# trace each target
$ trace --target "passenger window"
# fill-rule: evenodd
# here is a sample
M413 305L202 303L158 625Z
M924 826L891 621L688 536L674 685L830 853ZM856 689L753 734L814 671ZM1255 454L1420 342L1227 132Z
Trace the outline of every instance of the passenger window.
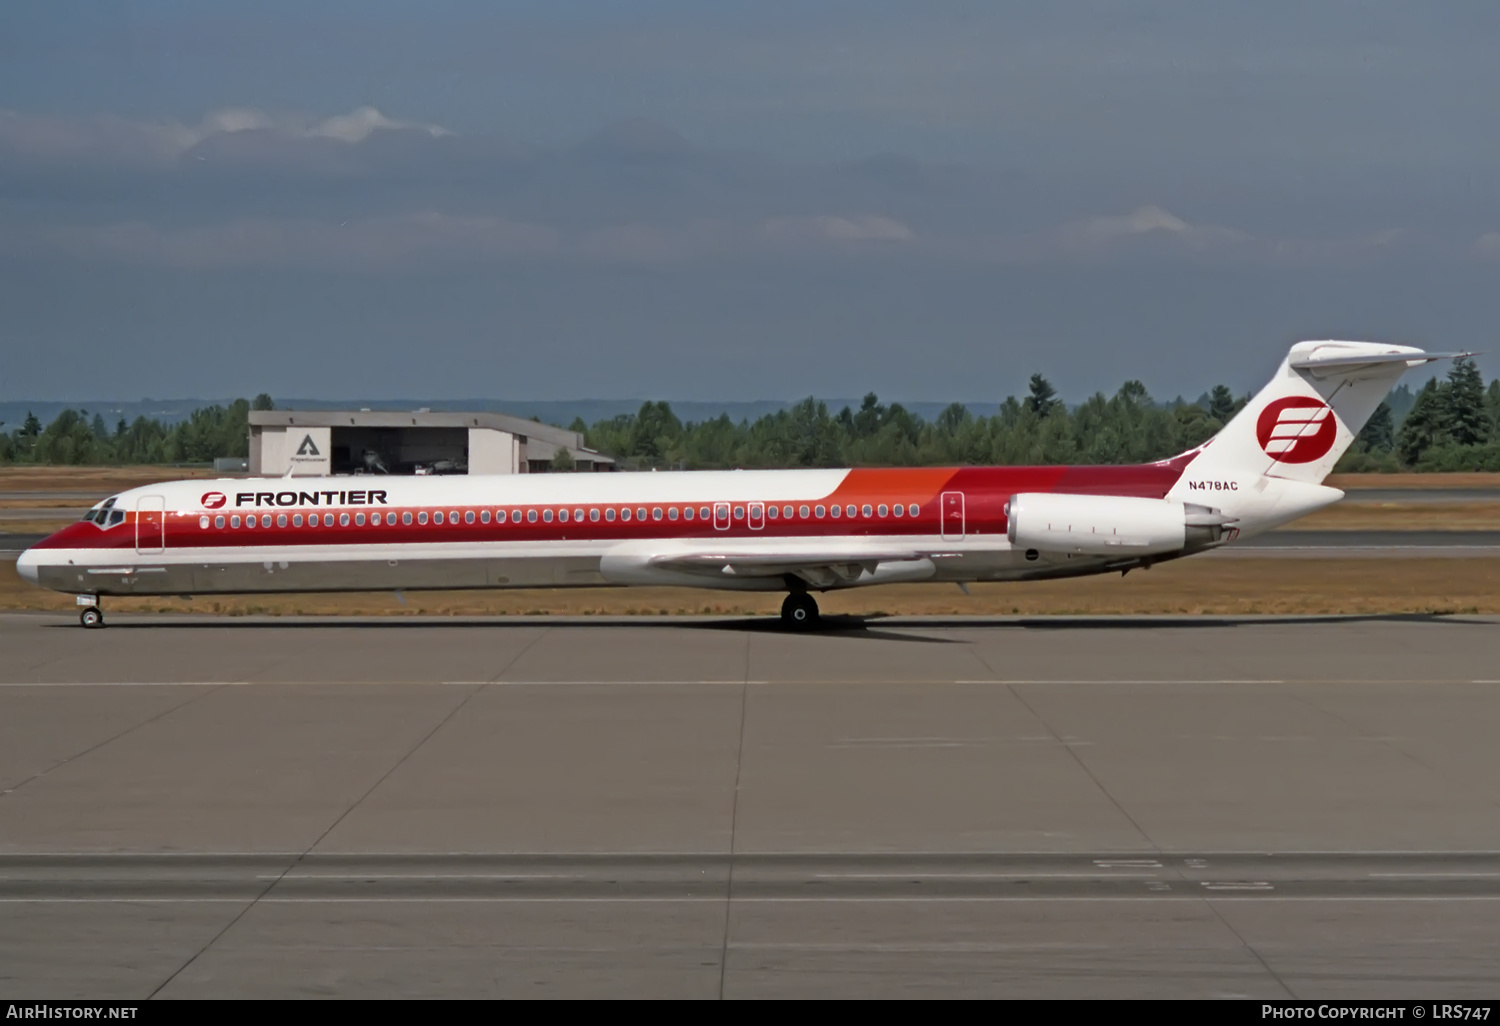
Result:
M778 507L772 505L767 507L767 514L770 519L777 519L779 515Z
M842 514L842 508L838 505L832 505L829 509L830 516L834 518L839 518Z
M475 521L475 514L473 510L469 510L464 512L464 522L467 524L473 524Z
M588 513L589 520L596 523L600 518L600 512L598 508L591 508Z
M878 506L878 515L883 518L888 515L888 507L885 503Z
M694 519L695 513L694 509L691 506L683 507L682 514L684 519L690 521Z
M846 506L846 513L848 517L852 518L857 515L857 509L855 505L851 504Z
M914 517L919 515L919 506L914 503L908 505L908 514Z
M484 524L489 524L491 521L491 514L489 510L485 509L480 512L480 521Z
M427 525L429 518L427 511L419 511L417 515L418 525Z
M794 514L793 507L789 505L782 507L782 514L785 519L792 519Z
M641 507L636 509L636 516L638 520L646 520L647 514L645 507Z
M585 514L582 509L575 509L573 512L575 522L580 522L584 520Z
M279 514L277 517L277 527L284 528L288 525L288 517L284 514Z
M241 525L241 518L237 514L230 517L230 524L231 528L239 528Z
M806 505L801 505L799 508L799 514L800 518L804 519L808 518L810 511L809 507Z
M221 529L225 526L225 516L219 515L214 518L214 527Z
M711 514L709 506L699 507L699 515L700 519L706 520L710 519Z
M366 517L364 513L357 513L355 516L355 524L358 526L364 526L366 521Z
M349 514L347 512L339 514L339 526L348 526L350 521Z
M822 504L815 506L814 511L815 517L820 519L825 516L825 508Z
M632 514L630 508L622 508L620 512L621 521L630 521L632 518Z
M902 517L904 514L904 508L902 504L898 504L893 507L892 511L896 517Z
M401 520L402 524L408 526L412 524L412 514L408 511L402 512Z
M304 518L302 514L294 514L292 522L294 527L302 527L304 524Z
M733 518L736 520L740 520L744 519L744 507L740 506L735 506L733 509Z
M200 529L207 529L210 524L210 518L205 515L200 517Z
M873 510L870 504L864 504L861 508L861 515L867 519L873 515Z
M677 507L672 507L667 510L667 515L669 520L675 521L679 519L679 511Z
M511 521L514 523L520 523L522 520L522 511L518 509L512 511L511 516Z
M440 525L445 522L445 514L441 511L437 511L433 513L433 524Z
M459 522L459 514L457 510L449 512L449 522L456 526Z
M372 525L378 526L382 524L382 513L376 512L371 514L370 518ZM391 514L392 518L395 515ZM393 520L389 522L393 522Z
M606 509L604 514L607 521L612 522L616 521L616 513L615 509L611 507Z
M534 509L530 509L526 511L526 518L528 523L535 523L537 520L537 511Z
M558 512L558 518L560 522L568 522L569 518L569 514L568 510L564 509Z

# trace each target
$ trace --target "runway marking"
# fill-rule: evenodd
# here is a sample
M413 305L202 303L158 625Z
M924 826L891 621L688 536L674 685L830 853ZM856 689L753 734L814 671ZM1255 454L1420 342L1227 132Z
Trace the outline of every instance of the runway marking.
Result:
M1455 872L1440 871L1436 872L1416 873L1402 873L1396 872L1378 873L1372 872L1367 875L1373 878L1412 879L1445 878L1491 878L1500 877L1500 872Z
M46 688L93 687L206 687L251 686L257 682L239 681L179 681L177 682L0 682L0 688Z
M0 682L0 688L143 687L282 687L305 686L376 687L396 686L475 687L486 684L491 687L630 686L858 685L987 685L991 686L1090 685L1344 685L1453 685L1457 684L1500 685L1500 679L1432 678L1188 679L1117 679L1113 678L984 680L972 679L834 679L806 678L740 681L722 680L615 680L600 678L591 680L544 681L502 681L362 680L170 681L138 681Z
M1265 891L1274 889L1270 882L1262 881L1230 882L1218 882L1202 881L1201 886L1208 890L1219 891Z
M1138 679L1125 680L1109 678L1095 679L1027 679L1005 680L957 680L950 682L957 684L984 684L1002 686L1052 684L1105 684L1128 685L1153 684L1286 684L1287 680L1275 679ZM1336 683L1341 681L1315 681L1309 680L1296 683Z
M897 873L893 872L877 873L824 873L814 874L815 878L842 879L908 879L915 880L938 879L1034 879L1077 878L1097 880L1128 878L1155 879L1158 873L1103 873L1086 872L1007 872Z
M755 903L759 904L866 903L1105 903L1168 901L1204 901L1205 895L1175 892L1142 892L1136 896L941 896L917 895L861 897L843 896L817 896L805 897L725 896L597 897L488 896L468 897L335 897L331 898L263 897L256 904L364 904L551 903L635 904L640 903ZM1388 896L1303 896L1267 894L1253 897L1214 893L1214 901L1278 902L1283 903L1337 903L1451 902L1500 901L1500 895ZM246 905L247 897L132 898L0 898L0 904L183 904L222 903Z
M1115 868L1162 868L1161 861L1154 859L1095 859L1094 864L1100 868L1106 869Z
M592 876L578 873L448 874L329 874L315 873L291 875L273 874L258 874L254 879L263 880L440 880L446 879L469 880L528 880L533 879L594 880Z

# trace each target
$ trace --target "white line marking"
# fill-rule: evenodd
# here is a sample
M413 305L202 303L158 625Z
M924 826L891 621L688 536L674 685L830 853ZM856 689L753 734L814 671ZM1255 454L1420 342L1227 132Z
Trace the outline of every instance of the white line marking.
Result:
M1410 879L1445 878L1491 878L1500 877L1500 872L1440 872L1417 873L1413 872L1401 873L1369 873L1368 877L1377 878Z
M465 880L514 880L547 879L589 880L594 878L586 874L570 873L537 873L487 874L483 873L461 874L337 874L309 873L292 875L270 874L258 874L255 878L259 880L440 880L448 879Z
M1160 892L1159 896L1142 893L1137 896L1066 897L1032 896L892 896L870 897L820 896L812 897L731 897L734 903L963 903L1055 902L1078 903L1173 901L1200 901L1203 897L1192 893ZM727 899L721 895L704 897L550 897L528 896L440 897L356 897L322 898L264 897L257 904L453 903L723 903ZM1430 896L1304 896L1268 895L1245 899L1216 893L1214 900L1300 903L1336 902L1340 903L1451 902L1500 901L1500 895ZM188 898L0 898L0 904L143 904L250 903L254 896L239 898L196 897Z
M256 682L238 681L194 681L190 682L0 682L0 687L11 688L59 688L82 687L207 687L250 686Z
M979 872L927 873L921 872L905 873L884 872L880 873L822 873L814 874L816 878L838 879L910 879L914 880L937 879L1007 879L1078 878L1096 880L1123 878L1155 878L1157 874L1149 873L1049 872L1028 873L1024 872Z

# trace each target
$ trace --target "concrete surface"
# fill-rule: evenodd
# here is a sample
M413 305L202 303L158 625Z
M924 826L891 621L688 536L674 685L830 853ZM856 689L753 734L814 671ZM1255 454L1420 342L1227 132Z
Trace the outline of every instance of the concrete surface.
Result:
M769 620L220 620L115 616L105 631L84 632L67 616L0 615L0 997L394 996L1012 996L1489 997L1500 982L1500 657L1500 619L1399 617L839 620L826 635L785 635Z

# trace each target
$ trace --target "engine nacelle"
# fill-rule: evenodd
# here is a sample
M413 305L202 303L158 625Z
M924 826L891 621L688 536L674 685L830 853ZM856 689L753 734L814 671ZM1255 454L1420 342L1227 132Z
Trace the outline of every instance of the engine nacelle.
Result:
M1043 493L1014 494L1007 506L1009 540L1015 548L1045 552L1109 556L1135 556L1170 553L1217 543L1230 519L1209 507L1151 498Z

